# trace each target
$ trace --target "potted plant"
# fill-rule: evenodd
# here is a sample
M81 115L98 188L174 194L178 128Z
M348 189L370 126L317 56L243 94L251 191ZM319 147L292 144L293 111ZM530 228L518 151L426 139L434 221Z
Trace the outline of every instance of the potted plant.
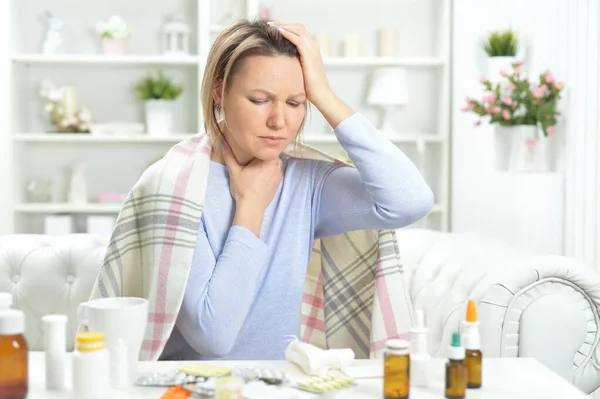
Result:
M128 44L131 33L130 27L122 17L117 15L114 15L109 18L107 22L99 21L96 25L97 32L100 36L102 45L103 53L111 55L122 55L128 53Z
M173 102L183 93L183 86L176 83L174 79L167 77L161 70L155 76L149 75L139 79L135 85L134 90L138 98L145 102L146 131L149 135L156 136L164 136L173 133Z
M495 136L496 165L499 169L515 171L542 171L548 169L547 160L543 158L543 150L539 150L539 143L541 139L549 138L555 134L557 118L560 114L557 108L564 87L562 83L556 80L553 74L549 69L538 75L538 81L534 84L522 74L521 68L526 61L522 60L512 63L512 73L508 74L504 69L499 72L504 81L494 84L488 79L483 76L480 81L486 91L480 100L467 97L465 106L460 109L464 112L471 112L477 114L481 119L477 121L476 125L480 124L482 119L487 119L489 123L496 125Z
M497 82L503 79L502 78L499 73L502 70L510 70L511 66L516 60L516 56L519 49L519 42L516 34L511 28L504 31L494 31L490 32L487 38L482 43L483 48L489 57L487 61L488 71L487 71L490 82Z

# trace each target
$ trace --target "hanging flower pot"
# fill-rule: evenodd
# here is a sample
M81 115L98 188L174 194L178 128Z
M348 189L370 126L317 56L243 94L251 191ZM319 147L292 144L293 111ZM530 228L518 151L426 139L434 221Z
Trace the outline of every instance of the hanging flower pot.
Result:
M498 125L495 129L494 136L494 155L496 168L501 171L518 172L544 172L548 171L547 147L537 125L520 125L507 127Z

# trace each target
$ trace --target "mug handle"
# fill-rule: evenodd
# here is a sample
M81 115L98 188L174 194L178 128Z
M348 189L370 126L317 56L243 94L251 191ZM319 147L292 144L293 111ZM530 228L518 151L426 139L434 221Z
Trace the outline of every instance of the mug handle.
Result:
M87 311L88 309L88 302L84 302L79 304L77 310L77 314L79 321L84 327L89 328L88 321Z

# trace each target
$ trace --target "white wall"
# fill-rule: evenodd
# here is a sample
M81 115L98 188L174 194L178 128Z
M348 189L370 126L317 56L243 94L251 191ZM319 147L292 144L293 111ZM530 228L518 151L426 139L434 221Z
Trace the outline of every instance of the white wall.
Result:
M564 254L564 206L562 173L540 177L535 175L511 175L496 173L493 167L492 126L473 127L474 115L461 113L458 108L463 105L465 96L481 97L482 93L478 78L486 73L485 56L479 42L490 30L505 29L511 27L517 30L524 45L519 55L527 59L527 73L534 79L547 68L551 69L560 81L567 80L568 44L565 32L573 26L566 27L565 13L571 0L522 1L518 0L455 0L453 50L453 77L452 214L452 231L478 231L536 250L549 253ZM566 118L561 121L555 140L559 151L557 155L557 170L561 172L565 170L564 151ZM541 189L534 189L533 184L538 184L554 193L554 198L540 196ZM572 81L565 83L570 91Z

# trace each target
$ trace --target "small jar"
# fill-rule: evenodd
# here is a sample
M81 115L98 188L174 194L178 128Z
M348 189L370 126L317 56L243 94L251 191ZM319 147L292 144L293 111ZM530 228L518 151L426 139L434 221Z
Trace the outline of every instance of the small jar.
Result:
M0 311L0 398L5 399L17 399L26 398L28 391L28 346L24 336L25 320L23 312L15 309L5 309Z
M408 341L399 339L395 339L387 341L384 357L384 399L405 399L409 398L410 386L410 358Z
M109 355L108 351L105 347L104 338L104 334L99 332L84 332L77 335L76 340L76 349L73 354L73 398L100 399L106 399L110 397L110 379L109 375L110 370Z

